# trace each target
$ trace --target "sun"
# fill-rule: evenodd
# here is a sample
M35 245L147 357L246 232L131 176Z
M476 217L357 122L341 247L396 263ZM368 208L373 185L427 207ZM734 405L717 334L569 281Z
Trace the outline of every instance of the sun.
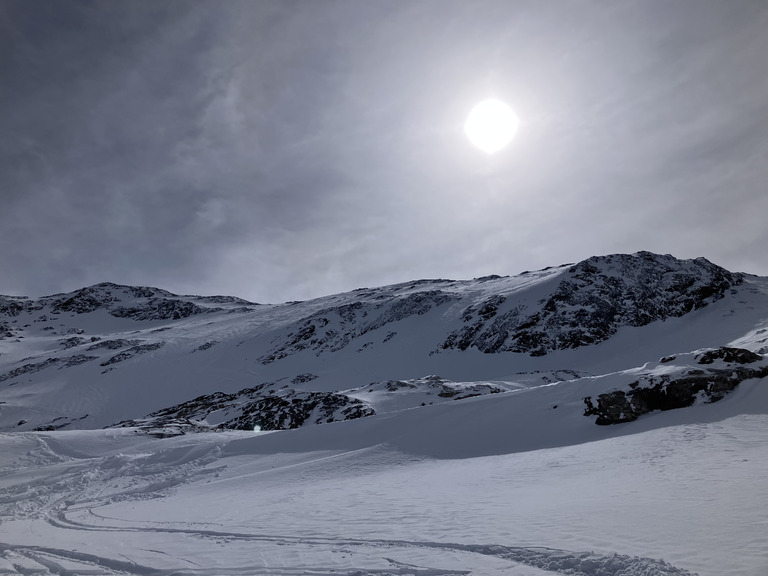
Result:
M472 144L486 153L491 154L503 149L513 138L519 125L519 121L513 110L506 103L493 99L488 99L477 104L470 113L465 123L464 128L466 134Z

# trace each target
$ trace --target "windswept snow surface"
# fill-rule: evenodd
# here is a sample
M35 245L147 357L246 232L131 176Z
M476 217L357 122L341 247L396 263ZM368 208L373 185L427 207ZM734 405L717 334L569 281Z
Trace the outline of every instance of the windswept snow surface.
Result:
M635 576L665 575L758 576L768 570L768 481L768 390L752 380L718 403L656 414L626 425L609 427L613 434L601 440L574 444L567 425L550 431L551 448L527 450L537 442L533 438L499 439L486 430L459 443L447 415L461 416L450 403L422 409L435 414L428 443L414 421L390 415L274 433L219 432L158 439L126 429L0 434L0 574L118 574L151 575L271 574L425 575L454 574L535 576L556 574ZM506 447L507 453L471 458L451 457L451 442L459 455L495 442ZM492 396L466 401L463 406L492 402ZM508 417L526 419L525 414L512 411ZM315 431L325 431L316 448ZM424 453L430 444L439 458Z
M472 281L424 280L281 305L259 305L228 297L177 296L158 289L101 284L72 293L36 299L0 297L0 574L27 575L385 575L640 576L766 576L768 566L768 279L726 272L703 260L679 261L669 256L642 253L593 258L577 265ZM334 392L372 409L375 415L302 427L271 432L207 431L271 397L294 407L294 398ZM595 415L584 416L586 399L711 376L729 393L696 388L690 408L639 413L633 422L597 427ZM738 346L743 362L706 349ZM145 416L170 410L170 425ZM157 439L152 433L193 431L197 433ZM99 429L126 420L146 426Z

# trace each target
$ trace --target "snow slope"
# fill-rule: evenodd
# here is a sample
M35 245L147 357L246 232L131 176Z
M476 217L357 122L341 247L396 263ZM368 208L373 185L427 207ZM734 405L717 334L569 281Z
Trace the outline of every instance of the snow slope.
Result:
M176 296L162 290L105 284L39 299L0 297L0 574L358 574L472 574L626 576L682 574L755 576L768 573L768 385L768 279L725 271L702 259L682 261L666 256L642 253L603 257L508 278L490 277L468 281L427 280L279 305L259 305L228 297ZM255 423L275 431L245 431Z
M633 255L614 255L511 277L489 277L468 281L426 280L330 296L306 302L261 306L230 297L176 296L159 289L101 284L72 293L36 299L0 297L0 403L0 430L28 431L40 428L96 428L144 416L211 393L233 394L260 386L264 391L329 392L357 389L379 382L415 380L432 374L453 382L506 382L511 389L586 375L601 375L632 368L667 355L740 342L740 347L765 352L768 340L768 283L766 279L728 272L702 259L684 261L643 252Z
M768 567L765 544L766 456L768 448L768 393L753 381L719 403L659 414L656 423L637 421L604 440L571 444L567 425L550 432L550 440L563 446L534 450L538 428L503 441L515 429L483 430L460 441L453 418L436 416L427 423L433 439L419 437L426 430L416 421L398 421L398 426L382 426L380 417L256 435L243 432L202 433L159 440L124 429L2 434L0 574L571 574L624 576L682 574L757 576ZM466 458L451 457L490 442L504 447L504 453ZM439 414L457 405L447 403L427 409ZM534 416L514 411L507 416L535 421ZM441 457L424 455L427 444ZM322 429L326 435L318 440L313 433Z

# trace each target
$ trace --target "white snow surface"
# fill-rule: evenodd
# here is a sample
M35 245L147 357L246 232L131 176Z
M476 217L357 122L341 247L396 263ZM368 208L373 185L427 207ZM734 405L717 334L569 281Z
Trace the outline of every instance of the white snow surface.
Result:
M0 574L514 574L654 575L681 574L756 576L768 569L765 504L768 500L768 393L753 381L719 403L659 415L630 425L601 440L535 450L527 450L529 438L501 442L511 451L490 456L450 458L446 447L439 448L440 457L424 455L422 429L403 421L382 431L373 418L273 433L221 432L157 439L125 429L0 434ZM433 444L449 445L456 440L450 420L432 421ZM495 439L483 434L465 439L458 452ZM311 436L321 428L328 433L321 443ZM438 412L448 405L428 408Z
M79 314L66 303L72 294L48 297L19 312L19 298L0 297L0 305L17 311L0 319L0 455L0 574L246 575L442 575L723 576L768 575L768 391L766 378L745 380L719 402L648 414L631 423L600 427L584 414L584 397L626 388L637 379L684 376L704 368L697 361L708 347L737 346L764 355L768 352L768 279L751 276L706 307L640 327L625 327L601 343L537 357L508 352L496 354L440 349L446 334L461 327L464 311L502 293L508 306L535 307L569 270L563 266L510 278L422 281L331 296L303 303L261 306L230 298L177 297L162 290L101 285L84 290ZM229 393L264 384L310 391L340 391L375 408L376 416L273 432L216 431L157 438L132 428L100 428L217 391ZM308 317L323 331L326 347L295 347L297 330ZM397 305L404 299L439 290L451 298L430 300L417 312L399 317ZM394 302L383 325L378 302ZM174 311L195 305L195 313L174 319ZM706 368L730 369L732 365L718 359ZM265 362L265 357L281 349L291 354ZM108 304L86 312L91 298ZM206 423L215 424L224 414L211 412Z

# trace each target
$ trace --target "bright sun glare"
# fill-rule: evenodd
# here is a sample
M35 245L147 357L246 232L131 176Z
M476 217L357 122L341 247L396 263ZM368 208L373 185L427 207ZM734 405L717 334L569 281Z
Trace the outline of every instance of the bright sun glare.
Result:
M519 120L511 108L500 100L490 99L481 102L474 107L470 113L464 126L465 132L472 144L483 151L489 154L495 153L505 147L512 139L517 131Z

